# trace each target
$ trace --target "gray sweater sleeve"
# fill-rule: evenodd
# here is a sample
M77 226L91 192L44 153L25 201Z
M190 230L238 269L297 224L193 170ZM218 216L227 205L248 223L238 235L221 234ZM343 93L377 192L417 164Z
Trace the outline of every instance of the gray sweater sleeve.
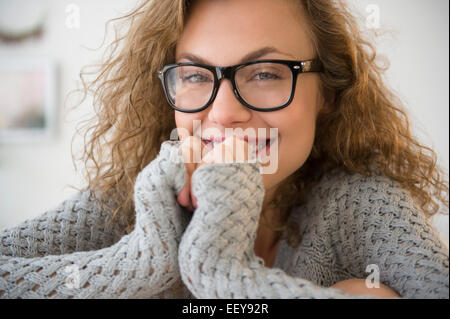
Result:
M380 174L369 177L363 177L358 174L350 177L337 178L329 188L334 190L334 205L349 213L336 215L337 224L340 236L340 242L338 246L342 256L354 265L362 269L369 266L372 274L379 274L379 280L393 289L404 298L415 298L426 299L449 298L449 255L448 248L442 243L437 232L429 221L420 210L408 193L395 182Z
M26 221L16 226L0 231L0 256L33 258L31 257L42 257L46 255L53 255L68 254L79 251L95 250L107 247L118 241L125 233L123 225L110 222L111 213L99 207L99 203L91 191L87 190L75 194L61 203L37 217Z
M290 276L281 270L264 267L264 261L255 255L253 249L264 192L262 177L259 172L260 163L222 163L203 166L197 169L192 176L193 192L198 201L198 207L182 238L179 250L179 262L182 279L196 298L363 298L375 298L370 296L351 296L338 289L320 287L307 280Z
M185 213L176 202L174 194L179 192L186 182L185 167L181 156L178 152L178 142L167 141L162 144L160 154L138 175L135 185L135 197L136 219L135 229L112 246L97 250L76 252L67 254L28 258L5 255L0 256L0 298L103 298L152 297L171 287L180 278L177 260L178 243L188 221ZM42 236L36 233L44 231L37 222L37 227L28 228L30 238ZM14 238L13 234L3 234L3 239Z

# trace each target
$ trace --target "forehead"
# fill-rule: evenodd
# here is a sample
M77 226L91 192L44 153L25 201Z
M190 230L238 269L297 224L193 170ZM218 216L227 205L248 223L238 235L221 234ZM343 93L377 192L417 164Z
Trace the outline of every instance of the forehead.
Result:
M301 11L301 7L292 0L200 0L193 3L186 21L185 26L176 48L176 57L187 53L199 56L216 64L230 65L235 63L248 53L264 47L272 47L301 59L314 57L312 43L308 37L306 20Z

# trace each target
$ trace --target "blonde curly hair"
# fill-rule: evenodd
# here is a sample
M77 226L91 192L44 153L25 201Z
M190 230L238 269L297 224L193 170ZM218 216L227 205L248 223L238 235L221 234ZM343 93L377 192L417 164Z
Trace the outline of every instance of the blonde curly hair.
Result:
M286 230L288 242L294 246L299 244L298 228L287 222L293 205L305 203L308 191L321 174L338 169L370 176L375 169L397 182L412 195L428 218L438 212L441 202L448 209L448 182L442 169L438 166L436 153L430 148L420 144L411 133L407 113L399 98L386 86L383 74L387 67L380 64L374 45L362 31L348 4L341 0L291 0L297 2L310 27L308 31L317 55L322 61L325 71L320 74L321 90L330 107L317 118L316 136L312 152L306 163L279 186L272 204L280 209L280 220L276 223L263 219L275 230L281 233ZM134 183L139 172L157 156L162 142L169 139L170 133L175 127L174 112L167 103L157 75L158 67L175 61L175 48L190 8L190 0L146 0L140 2L129 14L107 22L120 21L128 27L124 35L115 34L115 39L109 46L110 52L100 64L94 65L96 71L88 72L83 68L80 75L83 84L81 101L76 107L84 101L89 94L93 95L95 115L77 128L84 138L84 149L79 160L83 161L87 189L100 191L103 203L113 208L113 220L118 220L126 225L128 233L133 229L135 212L133 203ZM88 74L98 74L95 79L88 81L83 78Z

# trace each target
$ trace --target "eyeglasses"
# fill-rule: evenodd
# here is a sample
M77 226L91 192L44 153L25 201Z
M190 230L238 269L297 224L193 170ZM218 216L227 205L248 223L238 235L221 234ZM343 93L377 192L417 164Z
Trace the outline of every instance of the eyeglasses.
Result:
M297 80L297 75L304 73L317 72L323 72L323 65L319 59L302 61L276 60L260 60L227 67L212 66L195 63L181 63L164 65L157 73L162 83L165 95L171 107L176 110L187 113L199 112L207 108L215 99L221 79L230 79L236 97L245 106L253 110L264 112L276 111L286 107L293 101Z

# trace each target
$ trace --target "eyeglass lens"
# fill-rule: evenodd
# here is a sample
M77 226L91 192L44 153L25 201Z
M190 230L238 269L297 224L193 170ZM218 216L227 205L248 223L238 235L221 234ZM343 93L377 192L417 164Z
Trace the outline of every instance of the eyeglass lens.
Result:
M292 89L292 73L289 67L279 63L266 62L262 63L251 64L238 69L235 74L235 79L236 87L242 99L248 104L256 108L275 108L283 105L289 100ZM181 109L192 110L204 107L208 102L213 94L214 86L214 76L213 72L205 68L197 66L177 66L167 71L165 82L169 97L174 105Z

